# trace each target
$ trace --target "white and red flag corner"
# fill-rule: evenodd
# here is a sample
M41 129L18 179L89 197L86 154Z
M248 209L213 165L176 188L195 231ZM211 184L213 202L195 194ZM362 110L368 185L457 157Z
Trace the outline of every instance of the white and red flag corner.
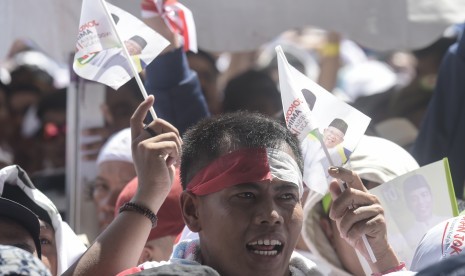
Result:
M185 51L191 51L195 53L198 51L196 29L194 18L192 12L187 7L175 0L143 0L141 4L142 12L142 18L148 18L157 16L161 16L166 24L172 32L178 34L183 38L184 48Z
M76 74L83 78L99 82L109 86L116 90L136 75L131 67L135 66L137 72L142 71L148 64L154 60L169 43L166 39L132 15L125 11L113 5L99 1L83 0L82 5L80 22L73 67ZM124 46L132 59L128 60L123 48ZM105 4L108 8L108 13L106 12Z

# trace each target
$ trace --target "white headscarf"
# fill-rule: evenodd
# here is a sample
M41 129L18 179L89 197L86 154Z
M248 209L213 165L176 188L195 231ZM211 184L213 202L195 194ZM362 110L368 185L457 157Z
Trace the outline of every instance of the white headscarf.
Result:
M419 168L418 164L410 154L401 147L392 142L382 138L368 136L364 135L361 139L357 147L350 157L350 169L358 173L361 178L378 183L384 183L408 172ZM322 211L323 213L321 204L317 204L313 207L306 204L304 208L304 220L302 234L307 245L319 261L327 263L332 268L332 272L328 275L351 275L343 270L343 266L321 227L320 222Z
M5 185L16 185L40 208L46 211L52 223L52 227L54 228L57 253L57 274L60 275L64 272L86 251L86 247L65 221L63 221L55 205L51 202L49 198L40 191L34 187L25 171L15 164L4 168L0 170L0 195L2 195L4 190Z
M104 162L109 161L122 161L126 162L133 163L131 148L131 132L130 127L122 130L111 136L107 142L104 145L99 153L97 160L97 166Z
M386 139L378 137L363 135L358 145L351 156L348 164L348 168L358 173L361 178L374 182L380 183L384 183L406 173L419 168L419 166L415 159L404 149L398 145Z

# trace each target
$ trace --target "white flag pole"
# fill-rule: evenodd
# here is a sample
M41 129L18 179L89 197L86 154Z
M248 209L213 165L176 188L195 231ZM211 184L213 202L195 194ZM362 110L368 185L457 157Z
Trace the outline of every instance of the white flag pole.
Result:
M107 6L105 0L100 0L101 3L112 28L118 40L121 45L127 61L129 63L130 67L139 87L142 94L145 100L148 96L148 95L143 84L132 58L131 57L127 49L116 28L116 25L112 18ZM154 121L157 117L157 116L153 107L152 105L150 108L150 113L152 117Z

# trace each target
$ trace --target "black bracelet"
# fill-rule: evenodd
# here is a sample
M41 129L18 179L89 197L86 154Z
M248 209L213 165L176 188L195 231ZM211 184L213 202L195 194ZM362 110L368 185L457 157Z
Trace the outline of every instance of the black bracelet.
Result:
M143 206L137 204L133 202L127 202L122 206L120 207L119 212L120 213L124 211L133 211L143 215L148 218L151 222L152 224L152 228L156 228L158 218L154 212L153 212L149 209Z

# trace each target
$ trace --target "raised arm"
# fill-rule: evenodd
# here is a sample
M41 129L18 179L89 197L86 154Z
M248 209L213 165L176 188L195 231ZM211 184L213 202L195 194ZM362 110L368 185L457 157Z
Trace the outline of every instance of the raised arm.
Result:
M146 73L145 86L148 93L154 95L157 99L154 107L158 116L172 123L179 131L181 135L185 132L187 128L195 124L201 119L210 116L206 100L203 94L197 74L189 68L188 62L178 35L171 31L160 16L147 18L143 21L172 43L150 64L146 68Z
M349 244L360 252L365 257L374 273L384 273L401 268L400 263L394 251L389 244L387 240L387 232L383 209L376 196L370 194L364 186L359 176L355 173L349 170L339 167L332 167L328 170L331 176L341 180L348 187L342 193L337 182L333 181L330 186L330 190L333 200L333 204L330 211L330 218L336 221L340 234ZM361 238L365 234L370 245L377 260L375 263L371 262L368 252Z
M156 214L160 208L171 188L174 172L174 162L179 159L182 143L177 129L167 122L161 119L154 120L149 126L152 131L144 130L143 120L154 100L153 96L149 96L136 110L131 119L132 147L134 163L139 181L138 191L131 201L141 207L147 208ZM63 274L66 275L114 275L125 269L136 266L152 226L151 220L141 213L134 211L125 211L120 213L77 262ZM153 136L151 132L158 135Z

